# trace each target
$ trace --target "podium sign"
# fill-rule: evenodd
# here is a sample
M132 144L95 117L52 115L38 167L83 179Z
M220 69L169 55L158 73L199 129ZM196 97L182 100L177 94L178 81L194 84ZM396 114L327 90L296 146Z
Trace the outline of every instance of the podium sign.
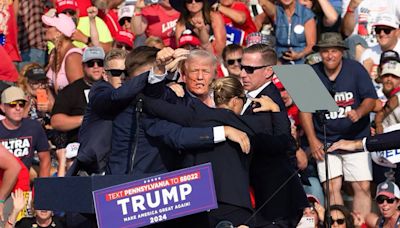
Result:
M211 163L200 165L147 178L94 191L93 195L98 226L101 227L140 227L196 213L212 209L217 208L217 203L213 179Z

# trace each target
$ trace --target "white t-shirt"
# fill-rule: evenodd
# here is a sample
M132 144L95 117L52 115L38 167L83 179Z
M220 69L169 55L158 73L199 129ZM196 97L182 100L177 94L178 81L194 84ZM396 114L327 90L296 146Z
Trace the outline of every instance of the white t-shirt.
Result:
M354 15L356 19L356 24L354 29L353 34L357 34L364 38L370 47L371 47L377 44L377 42L373 28L373 24L375 24L377 19L379 15L384 14L395 14L400 22L400 0L363 0L357 8ZM350 0L342 0L342 16L343 18L347 10Z

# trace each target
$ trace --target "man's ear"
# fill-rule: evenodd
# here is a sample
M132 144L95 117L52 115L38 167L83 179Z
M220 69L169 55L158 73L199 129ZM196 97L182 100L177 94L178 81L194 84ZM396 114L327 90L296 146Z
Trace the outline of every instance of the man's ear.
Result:
M269 79L273 76L274 72L272 68L272 66L268 66L267 68L266 66L264 70L265 74L265 78L268 79Z
M4 113L5 113L4 104L2 103L1 102L0 107L1 111Z

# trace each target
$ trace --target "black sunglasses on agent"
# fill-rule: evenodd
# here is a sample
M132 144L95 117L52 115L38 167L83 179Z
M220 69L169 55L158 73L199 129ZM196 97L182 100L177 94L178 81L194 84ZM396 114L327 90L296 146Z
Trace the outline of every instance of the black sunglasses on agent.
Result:
M8 103L7 102L7 106L10 106L8 107L14 108L18 105L20 108L24 108L26 104L26 101L22 100L18 100L20 101L15 101Z
M96 63L98 67L103 67L104 65L104 64L103 60L93 59L94 60L90 60L84 63L89 67L94 67L95 63Z
M242 70L244 69L247 74L253 74L255 70L261 69L267 67L271 65L258 66L254 67L255 66L251 66L241 65L240 68Z
M114 77L120 77L123 73L126 77L128 75L127 70L115 69L109 69L105 71L111 76Z
M395 198L390 198L383 196L379 196L376 198L376 202L379 204L383 204L385 200L388 204L393 204L395 202Z
M381 32L382 31L387 35L388 35L395 29L393 28L387 28L375 27L375 33L379 35Z
M227 64L230 65L236 64L234 63L237 62L239 64L241 64L241 58L237 59L232 59L226 60Z

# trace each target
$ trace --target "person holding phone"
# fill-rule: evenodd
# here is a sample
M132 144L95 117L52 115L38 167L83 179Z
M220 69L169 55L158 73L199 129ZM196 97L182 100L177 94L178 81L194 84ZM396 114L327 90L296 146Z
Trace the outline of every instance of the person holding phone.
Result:
M148 37L152 36L159 37L163 40L164 44L174 49L176 46L174 31L177 21L180 15L180 13L171 7L169 0L137 0L134 11L134 15L131 24L133 33L138 36L144 34Z
M46 76L44 69L40 65L35 63L25 65L21 70L20 75L18 82L18 86L28 95L28 105L25 111L25 116L38 120L42 125L44 127L50 123L50 113L53 107L54 103L54 96L53 92L49 88L49 80Z

